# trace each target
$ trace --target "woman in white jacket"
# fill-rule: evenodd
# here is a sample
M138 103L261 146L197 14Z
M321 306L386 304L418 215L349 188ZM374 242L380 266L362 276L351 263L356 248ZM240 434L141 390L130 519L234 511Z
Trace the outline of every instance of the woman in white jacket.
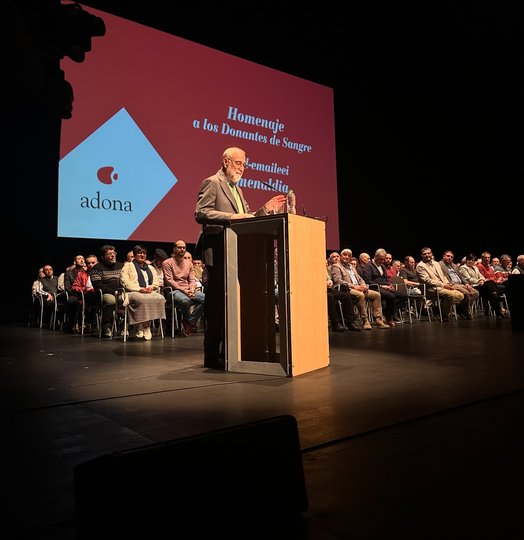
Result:
M136 337L152 340L151 321L157 319L165 319L165 297L159 293L160 286L157 273L151 265L146 263L147 253L146 248L137 244L133 249L134 261L124 263L121 274L121 283L127 293L129 320L130 324L136 325Z

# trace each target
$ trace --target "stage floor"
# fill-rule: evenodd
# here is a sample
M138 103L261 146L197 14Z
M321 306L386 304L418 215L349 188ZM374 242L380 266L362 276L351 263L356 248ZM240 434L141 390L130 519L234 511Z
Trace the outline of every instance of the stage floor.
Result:
M8 499L4 530L14 531L10 538L72 539L76 537L73 468L100 455L290 414L297 419L309 506L294 537L311 539L462 538L523 538L524 530L522 520L524 453L524 333L511 331L511 321L482 316L470 322L404 324L392 329L366 332L330 333L330 366L292 378L222 372L203 368L202 335L137 341L62 334L56 331L8 325L0 327L3 342L0 380L3 459L2 490ZM205 515L204 496L201 511Z

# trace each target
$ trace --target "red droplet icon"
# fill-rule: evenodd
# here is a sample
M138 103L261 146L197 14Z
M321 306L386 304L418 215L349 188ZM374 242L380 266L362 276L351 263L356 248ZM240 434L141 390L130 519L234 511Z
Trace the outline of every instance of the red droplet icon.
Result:
M106 184L111 184L118 179L118 173L114 173L113 175L114 167L109 166L105 166L100 168L97 172L97 177L100 182Z

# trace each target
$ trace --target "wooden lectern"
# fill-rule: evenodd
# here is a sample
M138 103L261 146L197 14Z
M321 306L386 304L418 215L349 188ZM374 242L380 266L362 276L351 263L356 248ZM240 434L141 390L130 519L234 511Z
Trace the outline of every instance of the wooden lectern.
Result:
M234 221L225 231L225 255L226 324L225 335L227 371L287 376L294 376L329 366L329 350L326 279L325 240L325 222L316 219L292 214L277 214L250 219ZM278 332L275 322L275 305L278 310L279 318Z

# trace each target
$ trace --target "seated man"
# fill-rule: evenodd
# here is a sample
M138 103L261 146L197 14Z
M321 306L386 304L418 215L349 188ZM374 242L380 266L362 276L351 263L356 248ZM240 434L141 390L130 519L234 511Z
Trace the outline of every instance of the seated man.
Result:
M104 337L112 337L112 326L116 304L116 298L115 293L120 287L120 280L123 263L116 260L116 248L112 245L104 245L101 249L99 262L92 266L89 272L93 288L98 291L101 291L103 300L102 311L102 331Z
M464 301L464 294L454 288L445 275L440 264L434 261L433 252L429 247L424 247L421 251L422 260L416 265L416 271L420 282L426 284L427 295L440 298L442 314L442 321L447 323L450 319L450 314L453 304L458 304Z
M444 274L452 285L454 290L458 290L464 295L464 299L457 307L458 314L468 320L472 320L472 311L471 307L479 297L479 292L463 280L458 271L458 266L453 263L454 255L452 251L446 250L443 254L443 258L439 263L444 273Z
M506 310L502 307L501 300L501 295L505 294L506 290L507 275L506 277L499 273L495 273L491 264L491 254L486 251L481 254L481 260L477 265L478 268L486 283L493 282L496 286L496 292L498 293L489 299L489 304L496 313L498 317L504 317L508 316ZM486 304L485 309L486 315L488 306Z
M182 322L184 335L191 336L197 329L197 324L202 314L205 300L205 294L196 290L195 272L192 262L189 258L185 258L186 244L183 240L177 240L174 246L174 253L172 257L165 260L163 264L164 278L164 285L174 288L172 293L175 305L181 309L183 318ZM195 307L191 311L191 306Z
M339 290L333 287L333 282L328 270L327 277L327 289L328 311L328 315L331 325L332 330L336 332L341 332L346 330L353 331L360 331L362 328L355 323L355 315L353 302L351 296L348 292ZM340 302L344 319L346 325L343 324L337 306L337 302Z
M42 284L40 294L44 303L44 317L48 322L50 326L53 321L53 311L55 307L55 299L57 299L61 292L58 285L58 277L54 275L52 266L48 264L43 267L44 276L39 279Z
M363 322L363 330L373 330L368 318L367 313L366 301L370 301L375 326L379 328L390 328L390 325L384 323L380 293L369 289L363 279L355 270L350 261L352 254L351 250L346 248L339 254L335 252L331 253L328 262L330 266L329 270L333 279L334 285L344 285L358 304L361 318Z
M391 282L387 274L387 270L384 264L386 252L383 248L378 248L375 253L374 258L369 261L364 267L362 276L367 285L375 285L378 289L384 304L383 311L388 325L393 327L397 324L394 320L395 314L401 312L404 308L407 301L407 293L405 290L397 289Z
M399 276L403 279L406 286L408 295L421 295L422 292L420 288L420 284L416 272L415 268L416 264L415 258L409 255L404 258L404 266L399 271Z

